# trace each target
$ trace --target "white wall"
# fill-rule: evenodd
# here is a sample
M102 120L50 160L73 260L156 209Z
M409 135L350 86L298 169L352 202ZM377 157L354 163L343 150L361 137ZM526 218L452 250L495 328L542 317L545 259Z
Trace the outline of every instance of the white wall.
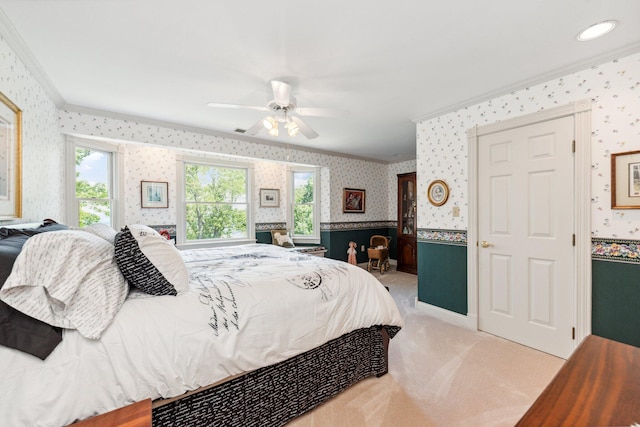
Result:
M22 208L23 218L17 222L38 222L46 218L52 218L60 221L64 221L64 150L63 139L58 128L56 107L31 73L11 49L4 38L0 34L0 90L22 110L23 174L22 186L23 204Z
M418 123L417 130L418 227L425 228L466 230L468 223L467 207L468 191L466 130L477 125L484 125L584 99L592 99L592 218L592 236L634 239L640 239L640 210L611 210L610 205L610 153L640 150L640 54L635 54L515 92ZM443 179L450 187L449 201L442 207L435 207L429 204L425 192L428 183L436 179ZM456 218L451 215L452 206L459 206L461 216Z

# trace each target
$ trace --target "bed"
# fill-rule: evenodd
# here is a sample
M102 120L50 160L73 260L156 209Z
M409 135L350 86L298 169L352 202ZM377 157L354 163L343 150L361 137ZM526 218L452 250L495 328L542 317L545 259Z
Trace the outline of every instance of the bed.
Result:
M15 260L15 264L0 290L0 301L27 314L61 334L61 341L47 354L36 354L0 345L0 425L62 426L148 398L153 399L153 426L214 425L282 425L364 378L386 374L388 341L403 327L400 313L386 289L364 269L342 262L263 244L178 251L153 230L132 224L119 233L99 227L89 230L56 230L27 237ZM149 264L156 271L146 270L141 264Z

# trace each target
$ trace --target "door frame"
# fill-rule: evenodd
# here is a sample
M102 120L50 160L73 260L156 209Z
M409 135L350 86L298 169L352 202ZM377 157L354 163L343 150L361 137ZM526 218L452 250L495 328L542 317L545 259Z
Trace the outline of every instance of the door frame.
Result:
M567 105L543 110L538 112L484 126L477 126L467 130L468 150L468 213L469 217L467 239L467 285L468 301L467 326L478 331L479 324L478 213L478 143L481 136L568 116L574 116L575 155L574 160L574 183L575 255L573 293L576 306L572 309L574 313L575 335L574 349L587 335L591 334L591 309L592 305L591 292L591 100L587 99L574 102Z

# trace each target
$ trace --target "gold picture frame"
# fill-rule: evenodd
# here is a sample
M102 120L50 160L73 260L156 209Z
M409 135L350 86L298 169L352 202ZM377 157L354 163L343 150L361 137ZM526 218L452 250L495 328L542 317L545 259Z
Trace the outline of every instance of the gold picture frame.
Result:
M435 206L441 206L447 202L449 195L449 189L447 185L444 181L440 180L434 180L429 184L427 192L428 199L431 204Z
M611 154L611 209L640 209L640 151L626 152Z
M9 220L22 218L22 110L0 91L0 220Z

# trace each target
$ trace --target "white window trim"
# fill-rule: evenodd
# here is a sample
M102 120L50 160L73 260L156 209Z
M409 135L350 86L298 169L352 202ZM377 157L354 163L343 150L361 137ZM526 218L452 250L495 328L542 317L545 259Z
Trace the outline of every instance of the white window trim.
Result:
M314 233L312 236L302 237L293 235L294 244L321 244L320 227L320 171L320 167L311 167L293 166L289 168L289 191L287 215L287 228L293 230L294 230L293 220L294 216L293 212L294 208L295 194L293 174L296 172L313 172L314 176L314 189L313 220Z
M121 174L124 169L124 146L121 144L115 144L99 140L91 140L67 135L65 148L66 166L66 218L65 220L68 225L79 226L79 205L76 196L76 176L75 151L77 146L85 147L91 149L112 153L111 157L112 163L110 169L111 171L110 182L112 209L112 227L116 230L120 230L124 225L124 204L122 200L124 193L124 181L121 177Z
M239 245L252 243L256 243L255 234L255 228L253 216L253 212L254 208L252 195L254 194L253 181L254 169L251 163L229 162L205 158L195 157L177 156L176 193L177 193L176 216L177 220L176 229L177 237L176 246L180 249L192 249L210 247L218 247ZM211 166L247 169L247 195L248 199L247 208L247 218L248 238L242 238L216 239L211 239L196 241L186 241L186 235L185 210L186 206L184 185L185 181L184 174L184 164L199 164Z

